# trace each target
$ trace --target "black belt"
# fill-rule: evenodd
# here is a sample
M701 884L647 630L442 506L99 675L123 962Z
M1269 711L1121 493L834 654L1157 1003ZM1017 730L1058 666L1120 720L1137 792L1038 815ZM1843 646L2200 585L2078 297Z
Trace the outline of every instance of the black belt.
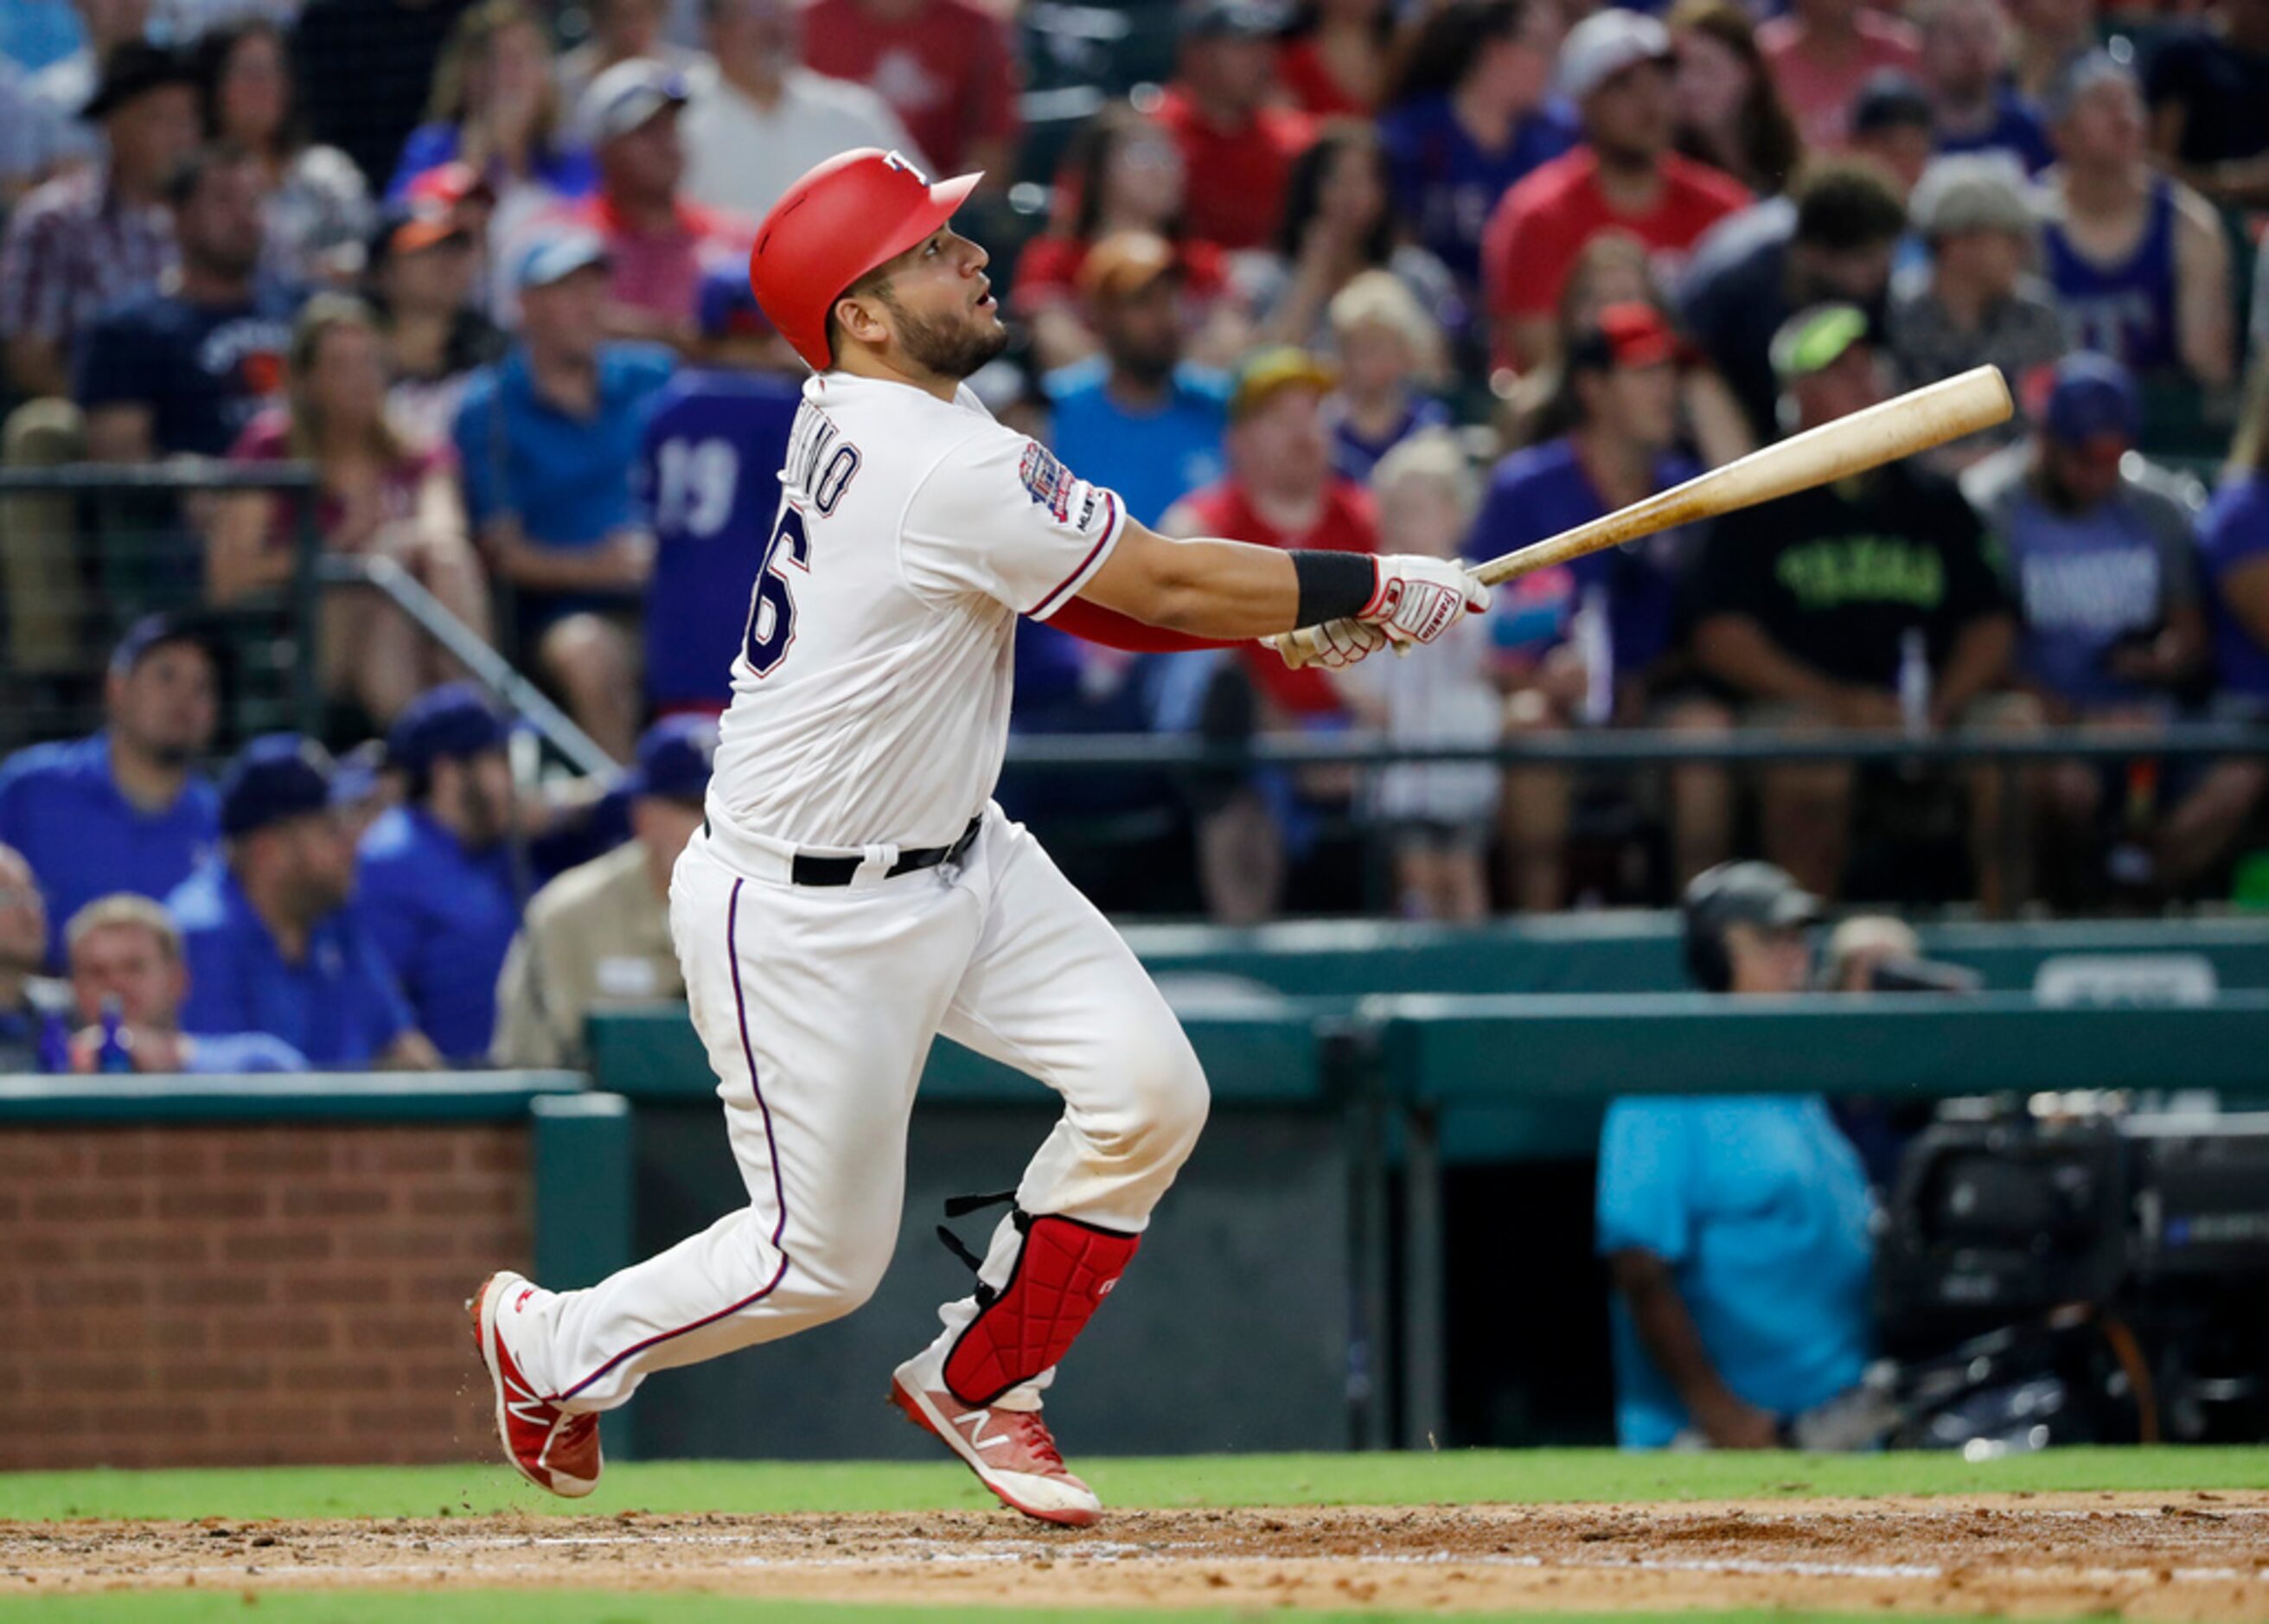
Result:
M851 884L865 859L858 856L822 856L799 853L792 858L791 878L795 884L816 887L844 887ZM973 842L981 826L981 816L972 816L963 833L948 846L903 850L886 873L885 878L921 870L960 859ZM705 816L705 832L709 825Z

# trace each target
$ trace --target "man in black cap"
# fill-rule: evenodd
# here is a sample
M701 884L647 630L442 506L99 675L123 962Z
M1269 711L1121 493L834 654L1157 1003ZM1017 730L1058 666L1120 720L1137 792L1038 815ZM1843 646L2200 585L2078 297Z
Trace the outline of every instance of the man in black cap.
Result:
M203 863L166 901L181 929L189 985L181 1026L192 1035L265 1032L287 1043L318 1067L431 1068L440 1062L432 1044L422 1034L375 941L348 904L355 887L354 848L333 801L330 758L319 744L295 734L277 733L253 740L231 765L221 786L220 820L225 855Z
M0 240L0 343L4 343L9 378L18 391L31 397L67 395L73 342L101 307L152 288L174 262L174 238L162 191L167 177L198 139L195 69L184 55L137 41L117 46L103 64L101 78L80 116L105 131L107 161L59 177L33 190L10 217L4 240Z
M585 1019L593 1010L684 1000L685 986L669 926L667 898L671 872L681 853L703 820L703 805L718 736L715 722L687 715L657 722L642 735L627 781L633 838L614 851L562 874L530 901L525 926L513 944L497 988L497 1029L490 1057L499 1066L528 1067L573 1067L582 1065Z
M1613 1104L1603 1126L1599 1167L1596 1245L1610 1268L1618 1440L1627 1449L1700 1443L1718 1448L1769 1448L1785 1443L1791 1420L1857 1385L1869 1357L1870 1196L1860 1160L1817 1094L1625 1098ZM1812 979L1807 932L1820 907L1785 871L1760 862L1734 862L1705 871L1687 888L1684 902L1687 963L1702 990L1740 996L1785 997L1806 991Z
M488 1052L495 1022L497 978L520 919L507 840L515 814L505 723L472 684L459 682L419 695L397 718L388 736L388 762L406 779L406 800L378 816L360 840L360 911L408 998L420 1027L452 1063L478 1063Z
M218 720L219 672L215 648L199 624L180 617L152 615L134 624L113 653L105 686L106 727L86 739L30 746L0 765L0 838L28 860L51 906L48 962L61 967L64 925L80 907L100 897L122 891L162 899L214 848L218 838L218 797L195 766L211 745Z

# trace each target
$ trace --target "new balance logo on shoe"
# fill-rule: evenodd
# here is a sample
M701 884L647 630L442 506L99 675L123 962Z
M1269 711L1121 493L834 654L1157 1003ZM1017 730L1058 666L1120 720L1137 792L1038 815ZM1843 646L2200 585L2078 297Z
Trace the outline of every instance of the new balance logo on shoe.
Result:
M972 1446L980 1450L1004 1447L1012 1441L1003 1435L986 1436L992 1419L989 1411L973 1411L954 1417L956 1428L965 1429L967 1440Z

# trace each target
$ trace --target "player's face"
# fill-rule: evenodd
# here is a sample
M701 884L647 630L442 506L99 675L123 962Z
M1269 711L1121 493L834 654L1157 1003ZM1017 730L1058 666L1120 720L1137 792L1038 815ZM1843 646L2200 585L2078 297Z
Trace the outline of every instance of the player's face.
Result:
M880 299L893 340L906 359L933 375L956 380L968 378L1002 352L1009 338L985 271L990 259L984 247L943 227L897 262L883 282Z
M114 735L148 756L172 765L186 765L210 745L217 722L218 699L216 675L210 655L194 642L159 644L123 675L111 678L107 711Z
M88 931L71 947L70 969L74 999L81 1020L91 1024L100 1020L105 1000L117 999L123 1019L129 1024L171 1029L186 989L186 972L180 961L168 953L155 933L144 925L119 923Z

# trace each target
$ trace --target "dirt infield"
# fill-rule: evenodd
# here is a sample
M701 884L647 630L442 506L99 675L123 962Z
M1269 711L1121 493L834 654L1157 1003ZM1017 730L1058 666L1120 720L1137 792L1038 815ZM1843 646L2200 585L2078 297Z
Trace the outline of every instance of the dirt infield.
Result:
M2224 1621L2269 1617L2269 1492L2095 1495L1670 1504L1117 1511L1087 1532L1050 1532L1006 1512L743 1517L731 1515L462 1517L351 1521L0 1524L0 1596L192 1585L245 1591L336 1586L414 1589L471 1586L706 1591L828 1600L1035 1605L1379 1606L1412 1609L1657 1609L1770 1605L1822 1609L2080 1615Z

